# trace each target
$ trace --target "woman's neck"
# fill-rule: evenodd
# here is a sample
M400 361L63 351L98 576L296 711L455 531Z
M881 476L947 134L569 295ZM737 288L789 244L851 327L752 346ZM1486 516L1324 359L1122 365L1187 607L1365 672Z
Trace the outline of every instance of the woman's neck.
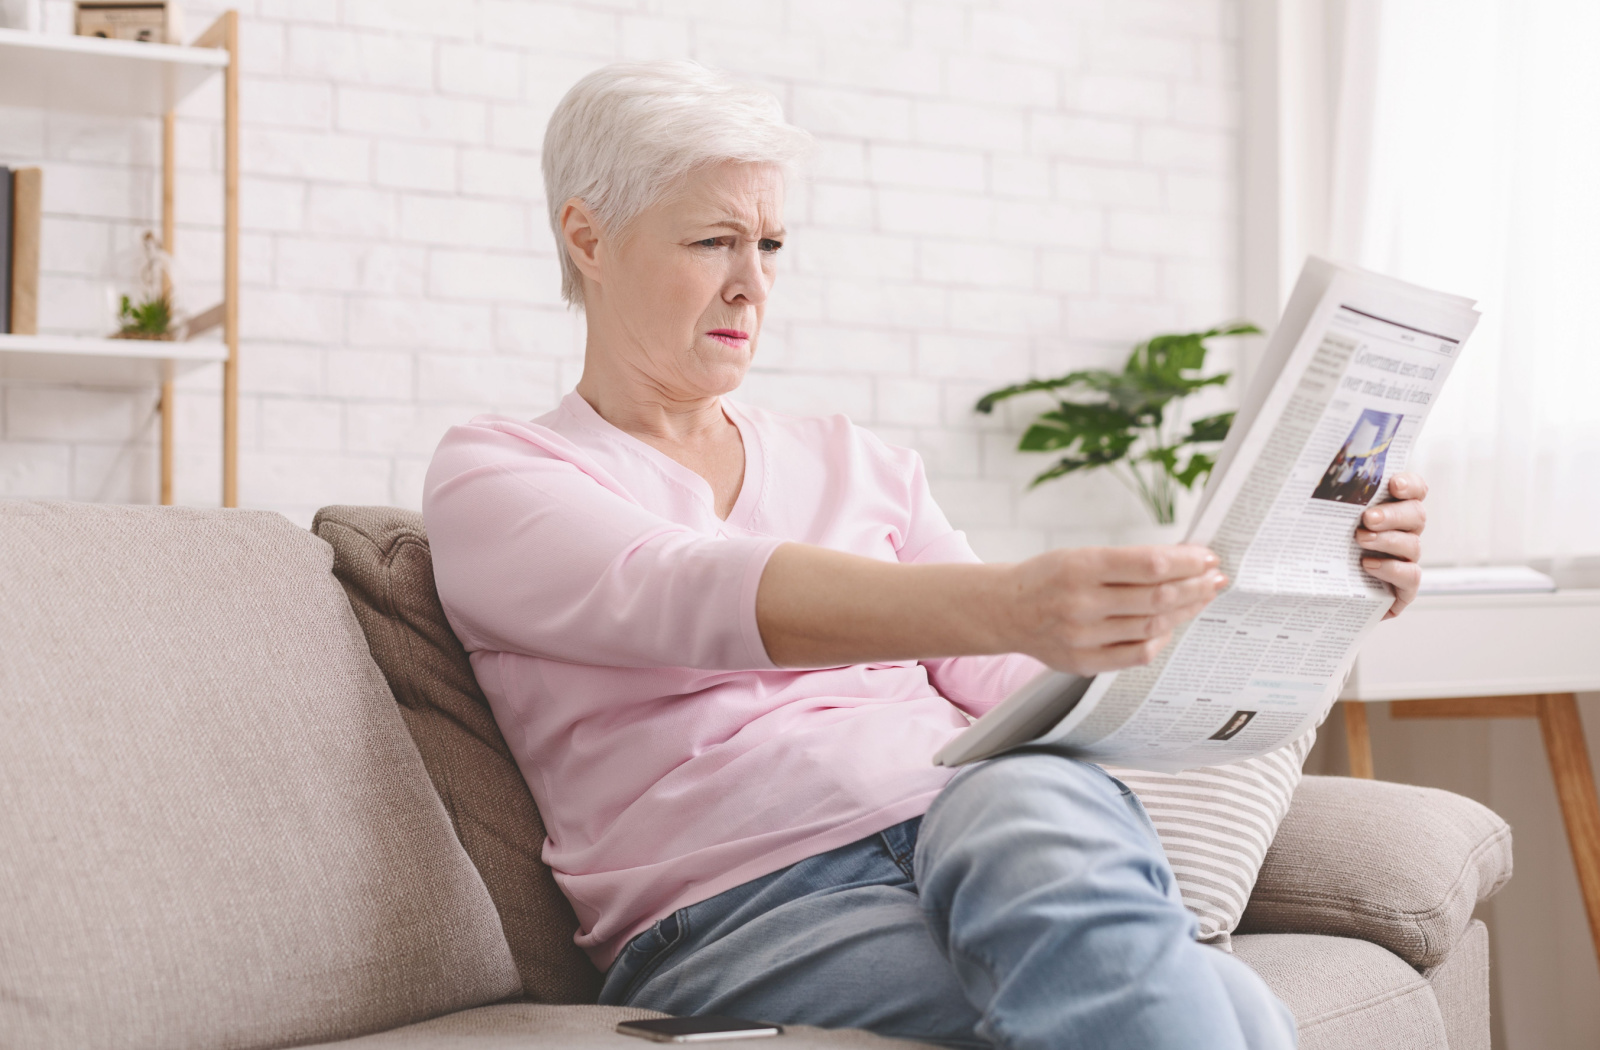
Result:
M682 397L641 376L614 373L595 366L595 358L590 357L576 391L608 423L642 441L701 476L712 489L713 508L718 518L727 519L742 487L745 466L743 442L736 425L724 414L719 394Z
M601 302L594 303L588 313L584 367L576 391L611 425L653 444L692 445L730 425L721 410L719 391L710 392L690 376L677 376L673 367L660 368L647 347Z
M718 434L729 425L717 395L682 397L641 379L599 376L587 365L575 390L606 421L619 429L654 444L695 445L711 434Z

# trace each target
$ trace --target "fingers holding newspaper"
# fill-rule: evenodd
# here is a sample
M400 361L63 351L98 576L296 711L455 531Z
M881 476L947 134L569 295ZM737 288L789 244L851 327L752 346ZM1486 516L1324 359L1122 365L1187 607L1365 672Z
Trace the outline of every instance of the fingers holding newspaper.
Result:
M1356 535L1357 545L1371 554L1363 555L1362 564L1368 574L1390 585L1394 591L1395 599L1384 619L1396 617L1415 599L1421 580L1421 570L1417 563L1421 554L1421 535L1426 525L1426 513L1423 504L1429 487L1418 474L1403 472L1391 477L1388 490L1394 501L1373 506L1363 513Z
M1147 664L1170 642L1173 630L1197 616L1227 585L1215 554L1200 545L1114 548L1055 549L1015 566L1019 643L1015 648L1058 670L1087 675Z

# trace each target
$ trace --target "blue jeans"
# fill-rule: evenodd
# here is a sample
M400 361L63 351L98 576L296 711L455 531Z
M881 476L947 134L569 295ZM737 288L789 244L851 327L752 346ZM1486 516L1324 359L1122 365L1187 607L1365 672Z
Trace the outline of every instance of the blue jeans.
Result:
M959 1047L1175 1050L1262 1050L1295 1046L1294 1019L1254 972L1231 955L1195 942L1196 921L1181 904L1170 869L1143 808L1127 788L1097 767L1035 750L994 759L962 771L937 798L926 815L785 868L675 912L629 942L607 973L600 1002L651 1008L679 1015L714 1013L782 1023L865 1028L881 1034Z

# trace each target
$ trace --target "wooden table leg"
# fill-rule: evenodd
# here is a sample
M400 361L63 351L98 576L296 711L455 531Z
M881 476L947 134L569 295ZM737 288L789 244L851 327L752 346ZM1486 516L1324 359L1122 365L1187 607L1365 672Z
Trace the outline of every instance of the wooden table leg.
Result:
M1340 704L1346 735L1349 771L1352 777L1368 779L1374 779L1374 769L1371 747L1367 711L1364 703L1345 701Z
M1596 951L1600 956L1600 806L1581 720L1574 693L1544 695L1539 698L1539 723L1560 804Z

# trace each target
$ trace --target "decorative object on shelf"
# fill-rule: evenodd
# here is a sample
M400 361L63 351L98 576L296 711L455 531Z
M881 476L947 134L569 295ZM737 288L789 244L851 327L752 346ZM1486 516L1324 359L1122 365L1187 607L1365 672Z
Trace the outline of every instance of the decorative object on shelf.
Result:
M1247 322L1235 322L1199 332L1157 335L1135 347L1121 371L1083 370L1052 379L1033 380L992 391L976 402L976 411L989 414L998 402L1036 391L1054 396L1057 407L1038 416L1021 436L1019 451L1064 453L1056 464L1034 477L1030 488L1066 474L1106 467L1135 493L1158 525L1175 523L1178 487L1188 490L1208 476L1216 460L1207 450L1225 439L1235 413L1220 413L1193 421L1185 434L1175 403L1204 388L1224 384L1232 373L1201 376L1207 354L1207 339L1261 333L1259 328Z
M175 337L171 297L164 292L153 297L143 299L135 306L127 295L121 296L119 317L122 327L111 338L173 341Z
M0 206L0 253L4 258L0 265L0 278L5 286L0 291L0 333L36 334L40 263L40 238L42 219L42 171L36 167L11 169L0 168L0 190L4 195L4 204Z
M121 296L117 320L121 328L111 337L119 339L175 340L176 315L172 257L162 249L154 233L146 230L141 241L141 259L137 281L137 300L125 294Z
M38 33L42 28L41 0L0 0L0 28L14 29Z
M109 39L182 44L182 24L181 7L168 0L80 0L75 5L75 34Z

